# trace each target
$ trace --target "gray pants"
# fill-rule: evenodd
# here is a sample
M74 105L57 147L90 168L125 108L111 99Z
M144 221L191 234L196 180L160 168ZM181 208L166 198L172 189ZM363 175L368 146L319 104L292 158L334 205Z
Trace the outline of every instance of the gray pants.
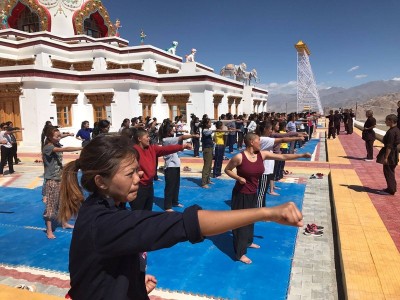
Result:
M210 181L210 176L212 168L213 154L213 148L204 148L203 151L203 157L204 163L202 171L202 181L201 185L203 186L208 184Z

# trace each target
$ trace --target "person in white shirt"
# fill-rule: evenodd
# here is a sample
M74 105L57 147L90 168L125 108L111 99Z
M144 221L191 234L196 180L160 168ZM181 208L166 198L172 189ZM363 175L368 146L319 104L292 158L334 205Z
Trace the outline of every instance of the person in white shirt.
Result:
M268 121L267 122L263 122L258 125L256 132L260 137L260 147L262 151L270 151L272 154L274 145L284 142L290 142L298 140L304 140L304 137L299 136L293 137L287 137L271 138L272 130L272 123ZM273 175L275 163L275 160L266 159L263 163L264 163L264 172L259 180L257 202L257 207L266 207L266 203L265 196L267 192L269 186L271 187L269 195L279 196L279 194L275 193L273 189L272 183L274 178ZM286 160L291 160L300 157L294 154L293 154L287 156Z
M255 121L254 122L254 117L252 116L250 116L248 120L249 122L247 126L247 132L250 133L254 133L257 127L257 125Z
M0 143L1 143L1 153L0 172L0 176L4 176L4 167L8 162L9 170L9 174L13 174L15 172L13 166L13 159L12 138L11 136L12 132L12 127L4 127L7 126L3 124Z
M164 162L165 160L164 169L165 178L164 201L164 209L169 212L173 211L172 207L184 207L179 201L180 177L180 170L181 162L177 152L164 156ZM178 137L174 137L174 128L172 124L168 122L165 122L160 130L162 134L162 146L177 145L187 139L192 138L199 138L199 136L190 134L182 135Z

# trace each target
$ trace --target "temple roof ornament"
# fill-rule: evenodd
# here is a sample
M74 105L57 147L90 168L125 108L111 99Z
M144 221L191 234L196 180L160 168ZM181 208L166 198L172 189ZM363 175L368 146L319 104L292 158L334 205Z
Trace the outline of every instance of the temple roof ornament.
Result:
M108 13L101 1L97 0L5 0L3 5L0 9L0 18L2 30L9 27L30 32L44 31L48 31L61 36L69 37L75 35L86 34L84 25L86 19L91 18L95 23L98 28L99 37L118 36L118 30L121 26L117 24L112 24ZM32 29L32 26L22 29L19 19L25 12L25 7L29 8L31 14L36 15L40 23Z
M32 12L38 15L39 21L39 31L51 31L51 16L49 12L46 7L37 1L29 0L9 0L7 5L4 8L5 13L8 17L8 24L10 28L15 28L20 14L24 6L29 7ZM48 2L52 2L57 0L48 0Z
M93 14L97 14L102 18L98 18L99 24L98 24L102 32L103 36L115 36L116 32L116 27L112 23L109 16L108 12L103 5L101 1L89 0L82 5L80 10L75 11L73 18L73 22L75 34L84 34L84 20L88 18Z
M140 42L142 46L144 43L144 41L147 36L143 30L144 29L141 29L140 36Z

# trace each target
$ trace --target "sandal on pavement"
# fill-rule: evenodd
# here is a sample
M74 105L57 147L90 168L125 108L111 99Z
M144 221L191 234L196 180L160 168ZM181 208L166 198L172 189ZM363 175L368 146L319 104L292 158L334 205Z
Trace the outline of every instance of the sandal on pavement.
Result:
M34 285L30 285L20 284L18 285L16 285L15 288L16 288L29 291L31 292L35 292L36 291L36 287Z

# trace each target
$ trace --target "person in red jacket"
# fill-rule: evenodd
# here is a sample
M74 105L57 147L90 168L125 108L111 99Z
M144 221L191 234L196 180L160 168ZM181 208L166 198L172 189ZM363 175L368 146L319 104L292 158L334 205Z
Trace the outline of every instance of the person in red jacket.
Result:
M133 147L139 152L139 164L140 170L144 173L141 179L140 178L139 188L136 201L129 202L132 210L144 210L151 211L154 200L154 193L153 180L156 173L156 162L158 157L168 155L186 149L191 149L191 144L177 145L161 146L153 144L151 146L148 132L142 128L138 128L134 138L136 143Z

